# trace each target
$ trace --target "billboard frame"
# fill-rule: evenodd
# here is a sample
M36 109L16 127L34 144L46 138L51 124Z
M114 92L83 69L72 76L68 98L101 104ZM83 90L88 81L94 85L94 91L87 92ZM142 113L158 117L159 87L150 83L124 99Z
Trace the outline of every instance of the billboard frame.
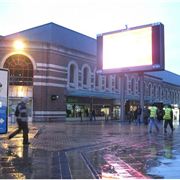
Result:
M98 69L97 71L98 73L107 74L126 73L131 72L142 72L155 71L159 71L164 70L165 66L165 60L164 41L164 26L163 24L158 22L159 23L155 23L138 26L124 29L108 32L97 35L97 65ZM103 38L104 36L123 32L127 32L132 30L136 30L145 28L147 27L152 27L152 64L150 65L135 66L127 67L121 67L109 69L103 69Z

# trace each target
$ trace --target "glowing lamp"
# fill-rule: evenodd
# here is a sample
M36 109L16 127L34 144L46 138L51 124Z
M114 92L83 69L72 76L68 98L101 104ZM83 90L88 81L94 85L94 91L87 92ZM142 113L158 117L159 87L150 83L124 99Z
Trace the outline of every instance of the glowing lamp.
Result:
M24 49L25 48L25 44L20 40L16 40L14 43L14 47L15 49L20 51Z

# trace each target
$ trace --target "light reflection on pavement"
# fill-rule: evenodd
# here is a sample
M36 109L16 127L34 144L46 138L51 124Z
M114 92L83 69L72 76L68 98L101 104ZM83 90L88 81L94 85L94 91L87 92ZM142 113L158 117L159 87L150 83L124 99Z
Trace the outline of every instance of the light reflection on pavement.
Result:
M6 139L4 135L0 137L0 178L17 179L25 179L29 178L38 179L71 179L90 179L94 178L107 179L126 179L169 178L173 179L180 178L180 130L179 125L175 126L176 130L173 134L169 132L166 134L163 133L163 129L158 133L154 132L151 134L147 134L147 127L143 125L139 126L131 124L112 122L107 123L103 122L68 122L64 123L47 123L30 125L30 136L31 146L22 146L22 133L10 141Z

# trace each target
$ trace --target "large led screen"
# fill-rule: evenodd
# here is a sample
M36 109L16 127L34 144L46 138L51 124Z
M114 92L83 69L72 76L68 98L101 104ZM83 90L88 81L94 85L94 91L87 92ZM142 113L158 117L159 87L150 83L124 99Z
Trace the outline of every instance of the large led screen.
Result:
M2 134L7 133L8 125L8 120L7 122L8 118L8 70L4 69L0 69L0 134Z
M105 73L131 72L134 71L155 71L164 69L164 28L161 23L152 24L141 26L123 30L106 33L101 34L97 38L97 44L98 48L97 52L98 64L98 69L103 71Z

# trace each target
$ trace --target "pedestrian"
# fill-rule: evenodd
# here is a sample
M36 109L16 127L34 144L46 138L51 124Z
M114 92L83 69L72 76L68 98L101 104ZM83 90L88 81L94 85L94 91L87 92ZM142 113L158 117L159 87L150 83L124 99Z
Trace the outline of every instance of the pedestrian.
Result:
M95 110L92 110L91 114L92 118L92 120L93 118L95 122L96 120L96 115Z
M79 116L82 123L82 111L80 109L79 114Z
M29 98L27 97L23 97L25 98L22 98L21 102L17 105L15 113L16 119L18 125L18 129L13 132L9 135L9 139L13 138L15 136L22 131L23 131L23 144L26 145L30 144L28 138L28 130L29 132L28 125L28 114L27 103L29 102Z
M172 132L174 131L173 122L173 112L171 106L172 105L166 105L164 111L164 117L163 115L164 123L164 133L167 133L167 129L168 123L170 127Z
M143 116L144 124L147 125L148 125L149 121L148 123L150 112L150 111L146 105L143 111Z
M129 123L133 122L135 118L135 114L133 108L131 107L129 112L128 113L128 118L129 116L128 120L129 118Z
M141 119L141 116L142 110L140 106L138 105L137 109L135 111L136 124L139 124L140 126L141 121L140 117Z
M157 106L156 108L155 104L152 104L151 108L150 106L150 110L149 125L149 133L153 132L152 131L153 125L156 129L158 133L159 131L159 129L157 121Z
M164 114L163 108L161 107L160 106L157 110L157 118L159 122L162 122Z

